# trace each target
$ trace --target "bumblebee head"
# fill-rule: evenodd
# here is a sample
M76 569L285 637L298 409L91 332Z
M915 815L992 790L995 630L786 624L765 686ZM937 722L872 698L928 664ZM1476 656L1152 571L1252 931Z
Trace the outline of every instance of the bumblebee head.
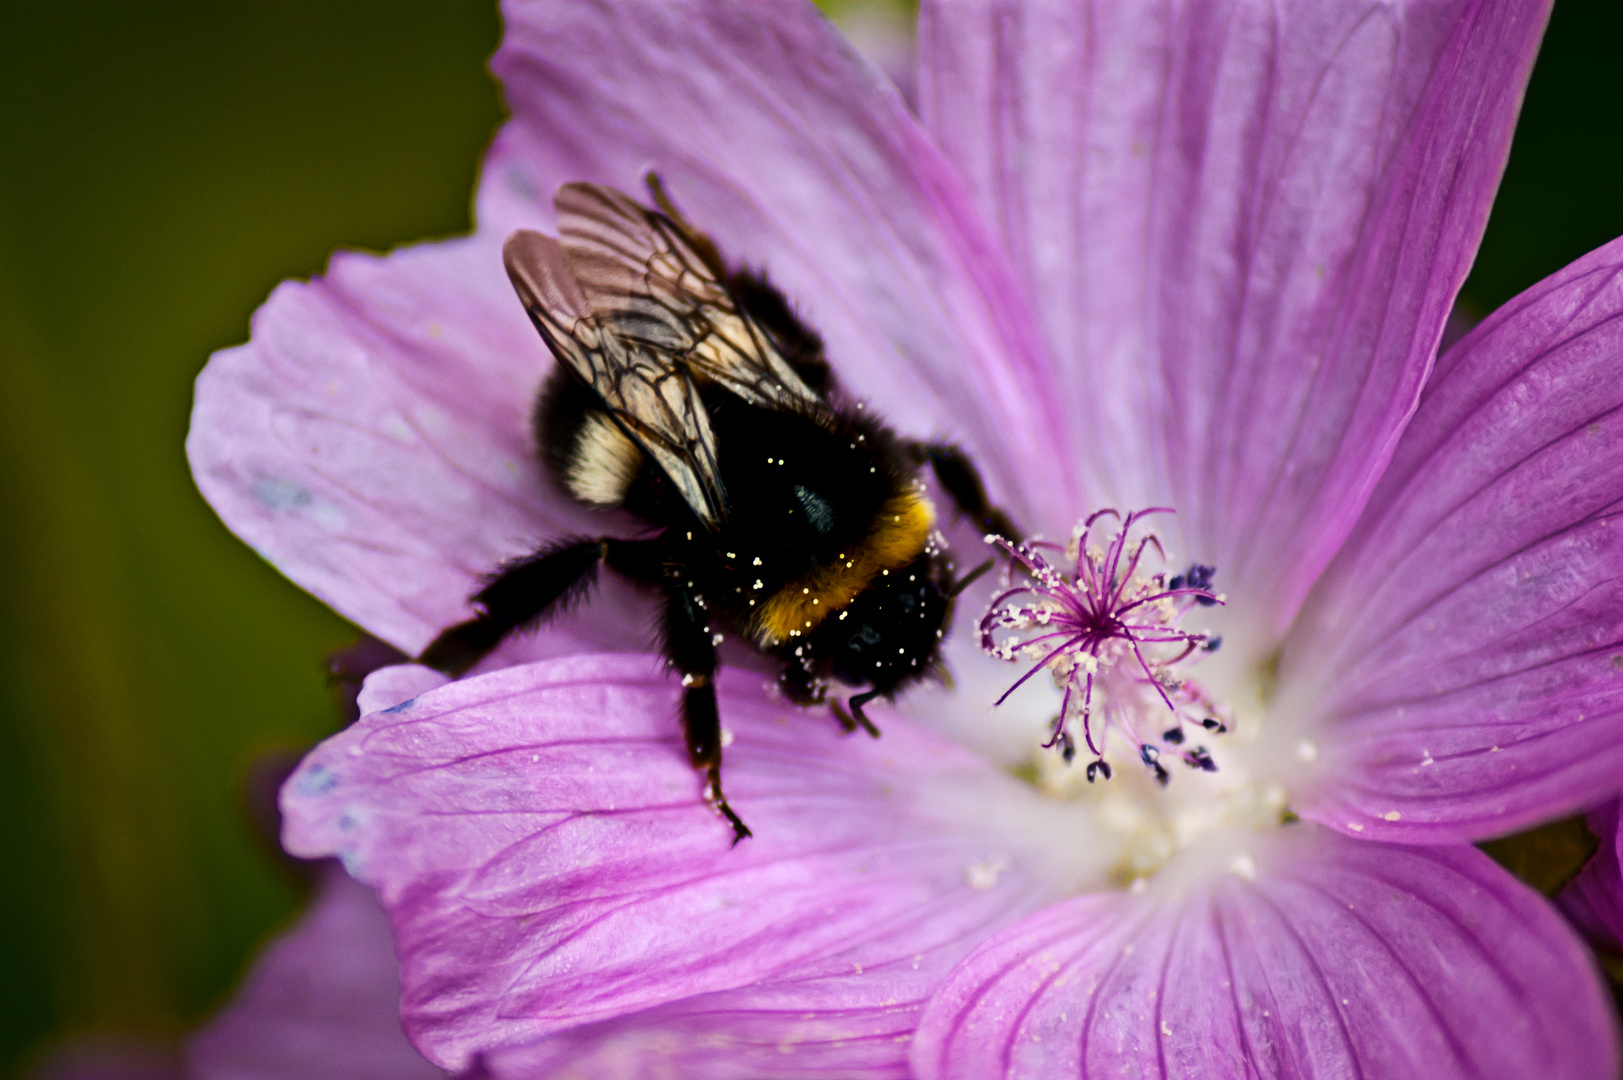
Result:
M940 643L953 604L945 586L946 572L940 558L926 553L905 566L879 576L838 615L825 619L813 639L815 652L830 659L832 674L850 686L868 685L887 695L905 684L929 674L936 667Z

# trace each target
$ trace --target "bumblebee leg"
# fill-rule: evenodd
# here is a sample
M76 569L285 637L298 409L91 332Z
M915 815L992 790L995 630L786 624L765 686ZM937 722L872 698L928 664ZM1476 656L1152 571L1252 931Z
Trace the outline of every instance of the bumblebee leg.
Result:
M791 661L780 675L779 685L786 698L794 704L805 707L827 703L832 714L840 725L844 734L851 734L860 729L877 738L880 733L865 717L860 720L852 716L838 697L828 697L826 683L816 678L797 662Z
M618 571L640 580L658 580L657 570L651 579L642 564L659 562L649 551L655 541L628 541L609 538L585 539L564 539L531 555L506 563L471 600L481 611L480 615L444 630L418 657L418 662L450 675L461 675L491 651L509 634L583 598L594 584L599 565L605 562Z
M862 706L880 696L879 690L863 690L863 692L850 694L850 715L857 723L862 724L862 729L877 739L880 735L880 729L874 727L872 719L868 719L868 715L862 711Z
M411 658L392 646L363 632L355 643L327 654L324 662L327 672L327 684L334 692L345 726L359 718L357 697L366 676L382 667L411 662Z
M916 461L930 464L939 483L961 511L989 533L999 535L1014 543L1020 542L1021 534L1004 511L990 503L978 471L969 457L958 448L949 444L935 444L917 443L912 448Z
M631 580L647 584L660 584L664 581L667 549L659 539L643 540L630 540L605 538L604 565Z
M753 834L728 804L721 787L722 738L718 708L713 679L716 667L715 652L708 616L699 597L679 584L668 588L664 627L667 658L682 677L684 687L681 714L684 736L691 764L706 775L705 797L715 810L728 821L734 831L734 844Z
M836 698L830 701L831 710L847 734L853 733L860 728L874 738L880 737L880 732L865 715L858 704L859 700L864 703L872 697L875 693L866 693L852 697L851 701L854 708L849 710Z

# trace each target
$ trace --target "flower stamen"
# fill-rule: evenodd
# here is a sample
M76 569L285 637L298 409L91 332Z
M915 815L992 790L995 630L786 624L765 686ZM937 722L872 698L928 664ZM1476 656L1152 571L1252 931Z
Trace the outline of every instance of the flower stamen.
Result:
M998 706L1040 671L1049 670L1064 699L1043 748L1058 750L1068 765L1076 754L1075 723L1094 758L1085 771L1088 781L1112 776L1104 757L1110 732L1122 738L1159 784L1170 782L1162 756L1181 758L1190 768L1210 772L1218 768L1206 746L1187 745L1186 726L1196 725L1213 734L1226 733L1230 724L1195 683L1173 670L1199 654L1216 651L1222 638L1180 628L1180 621L1191 609L1224 603L1211 589L1215 568L1195 563L1168 581L1162 572L1145 574L1141 566L1151 548L1165 562L1167 555L1158 535L1147 530L1131 535L1148 515L1173 512L1163 507L1126 513L1109 508L1095 512L1074 528L1066 546L1038 540L1015 544L1000 536L987 536L987 541L1006 550L1027 579L996 596L979 625L981 649L1005 661L1035 661L996 702ZM1101 547L1090 542L1095 524L1107 516L1116 520L1115 534ZM1153 717L1163 708L1172 715L1171 727ZM1061 565L1052 562L1046 551L1061 553ZM999 641L1001 630L1015 631Z

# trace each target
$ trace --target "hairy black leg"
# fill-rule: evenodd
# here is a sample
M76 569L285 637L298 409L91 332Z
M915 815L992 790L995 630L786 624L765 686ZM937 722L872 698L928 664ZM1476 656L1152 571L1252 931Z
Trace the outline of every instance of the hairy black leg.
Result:
M715 648L708 616L701 599L685 586L674 583L668 587L664 626L666 653L673 668L681 674L684 688L681 715L685 741L691 764L706 774L705 797L719 814L729 822L734 832L734 844L751 835L751 831L730 807L722 791L721 778L722 745L719 713L713 680L716 668Z
M1021 535L1003 510L991 504L978 471L973 463L963 451L952 445L918 443L911 446L916 459L930 464L940 485L952 499L962 513L969 517L988 533L1001 536L1012 542L1019 543Z
M659 584L664 581L667 558L667 546L658 538L643 540L632 540L605 538L604 565L631 580L647 584Z
M419 655L418 662L453 676L465 672L496 647L510 633L529 626L585 597L594 583L599 565L605 562L618 571L641 580L650 580L642 564L655 561L650 556L651 541L565 538L531 555L505 563L471 599L481 614L445 630Z
M448 674L461 674L490 652L512 631L538 620L554 608L585 596L593 584L606 547L604 539L564 539L531 555L505 563L471 600L481 614L445 630L419 655L418 662Z

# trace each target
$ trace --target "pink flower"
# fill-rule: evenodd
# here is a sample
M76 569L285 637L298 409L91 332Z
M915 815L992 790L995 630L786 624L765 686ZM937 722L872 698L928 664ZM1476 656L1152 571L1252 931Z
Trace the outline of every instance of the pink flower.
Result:
M1623 841L1618 802L1609 802L1588 814L1588 827L1600 839L1599 847L1577 875L1557 896L1559 906L1597 948L1616 956L1623 953L1623 859L1619 852L1619 842Z
M1027 530L1061 538L1093 510L1161 507L1144 588L1197 564L1224 606L1168 601L1155 657L1067 653L1062 677L1110 661L1087 720L1116 759L1113 780L1091 784L1050 749L1062 695L1037 679L992 710L1019 671L978 653L967 602L950 646L956 688L911 693L872 742L768 696L760 672L733 666L719 679L729 798L756 833L739 847L704 804L673 720L678 689L646 647L646 606L620 585L546 632L513 641L458 683L406 665L372 676L375 711L313 752L283 792L290 851L339 857L379 894L396 936L406 1032L437 1065L504 1076L1130 1076L1611 1077L1617 1037L1591 958L1552 907L1468 845L1604 799L1623 776L1623 522L1622 243L1601 249L1504 307L1432 365L1443 324L1479 239L1547 8L1534 3L925 4L920 34L920 122L808 7L793 5L510 2L507 38L494 63L515 114L485 160L474 236L373 257L340 253L322 280L281 286L255 318L252 342L216 356L200 380L189 451L200 488L230 526L287 574L364 628L412 654L460 618L481 574L553 534L604 527L541 480L525 421L549 358L504 279L499 246L514 228L555 229L550 194L573 179L634 190L650 166L731 258L767 268L824 336L840 379L907 434L952 436L979 461L997 498ZM1209 758L1157 785L1142 746L1195 741ZM1232 729L1165 736L1177 708ZM1174 636L1223 646L1181 658Z
M349 879L335 863L321 866L311 904L297 925L265 948L234 998L188 1041L186 1053L189 1080L431 1080L446 1075L414 1051L401 1032L398 1014L398 976L386 921L369 889Z

